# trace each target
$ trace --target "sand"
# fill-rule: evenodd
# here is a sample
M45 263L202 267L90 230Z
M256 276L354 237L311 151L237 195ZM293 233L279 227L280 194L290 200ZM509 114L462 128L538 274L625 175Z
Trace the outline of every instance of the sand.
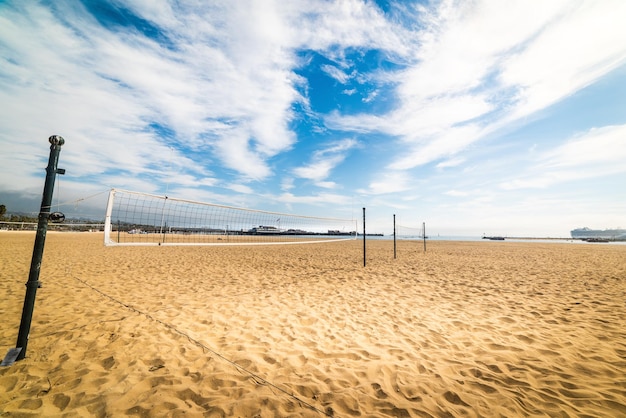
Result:
M397 258L393 259L393 242L368 240L367 267L363 267L361 241L308 245L229 247L104 247L100 233L49 233L47 239L26 359L0 369L0 416L52 416L321 417L459 417L498 416L617 417L626 415L626 245L493 242L430 242L426 254L418 242L398 242ZM1 231L0 236L0 356L15 346L35 234Z

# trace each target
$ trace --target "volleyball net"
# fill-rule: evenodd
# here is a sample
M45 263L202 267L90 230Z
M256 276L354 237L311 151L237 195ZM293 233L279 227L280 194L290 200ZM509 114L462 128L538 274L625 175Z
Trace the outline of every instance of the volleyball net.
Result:
M233 207L117 189L112 189L109 194L105 218L104 235L104 242L106 246L127 245L227 245L294 244L323 242L356 239L357 233L357 220L305 216Z
M396 238L403 240L414 240L418 239L420 240L424 238L425 232L425 224L422 224L422 226L416 227L407 227L409 226L396 225L395 228Z

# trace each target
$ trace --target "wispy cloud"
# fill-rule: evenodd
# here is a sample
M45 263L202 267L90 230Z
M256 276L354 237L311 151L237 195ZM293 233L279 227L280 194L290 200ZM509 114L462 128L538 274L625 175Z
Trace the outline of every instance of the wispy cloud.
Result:
M358 146L358 142L353 139L345 139L340 141L330 144L324 148L314 152L310 162L304 166L295 168L293 172L298 177L315 181L321 187L329 188L336 183L326 182L322 181L328 178L335 167L344 161L349 151Z
M90 148L95 160L106 161L110 150L124 147L124 156L139 168L149 160L144 155L129 153L128 146L136 146L138 133L150 141L144 148L151 158L164 154L157 149L164 146L157 131L145 134L150 123L157 123L174 133L169 139L174 148L201 151L214 150L225 165L251 178L263 178L270 174L266 159L292 146L296 136L287 128L291 117L290 105L299 98L292 83L290 70L293 65L275 27L260 26L254 10L232 10L227 22L208 21L205 25L196 20L197 15L182 14L175 18L176 10L167 9L158 11L144 5L140 9L156 19L155 26L170 36L171 45L163 46L133 30L116 27L114 31L100 25L85 9L58 2L55 13L36 5L7 11L3 20L3 40L10 52L6 59L22 64L8 75L11 84L21 81L23 94L29 90L39 96L39 117L54 119L65 135L76 138L75 130L102 144ZM219 24L237 25L236 38L219 38L211 26ZM72 115L63 113L55 103L62 93L65 104L71 103ZM189 31L188 26L197 26L200 32ZM31 48L19 47L26 39ZM56 90L49 91L45 86L53 84ZM46 66L35 65L40 59ZM244 25L236 18L248 21Z
M451 158L453 159L446 160L439 163L435 166L439 169L443 169L451 167L455 167L460 165L466 160L462 158Z
M469 195L469 192L465 191L454 190L450 190L444 193L447 194L445 195L456 197L465 197Z
M515 88L517 92L517 103L510 117L518 118L544 108L586 86L626 62L626 29L623 24L623 18L626 13L626 3L618 1L604 2L565 2L546 16L550 19L520 50L507 55L501 65L499 78L503 86Z
M254 189L246 185L240 184L230 184L232 185L228 185L228 188L239 193L248 194L255 194Z
M407 191L415 187L413 180L407 172L403 171L388 171L378 174L373 174L374 180L371 180L367 189L358 189L357 192L364 195L376 195L389 194Z
M349 80L351 76L338 68L337 67L326 64L321 66L321 70L328 74L330 76L334 79L343 84L344 84Z
M536 163L521 177L501 183L501 187L508 190L527 188L544 188L561 183L622 173L626 173L626 148L623 141L626 136L626 125L619 125L594 129L578 135L559 146L538 156Z
M327 204L346 205L351 203L350 197L345 195L328 193L324 193L302 196L295 195L291 193L284 193L277 197L277 199L282 202L292 204L302 204L323 205Z
M394 74L398 106L387 114L342 114L334 111L326 120L332 128L355 132L376 131L396 136L409 153L403 152L389 167L396 169L408 169L457 154L486 136L520 118L542 110L588 85L626 61L626 30L617 16L626 16L626 5L620 1L598 3L561 1L549 2L537 7L526 2L485 2L459 4L443 1L438 9L419 15L424 29L413 34L422 44L415 51L414 64Z

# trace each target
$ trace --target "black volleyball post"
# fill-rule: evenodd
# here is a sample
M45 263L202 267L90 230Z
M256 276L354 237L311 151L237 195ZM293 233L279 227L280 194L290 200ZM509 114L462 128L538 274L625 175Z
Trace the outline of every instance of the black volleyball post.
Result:
M422 232L423 238L424 254L426 251L426 238L425 222L423 222L423 230Z
M363 207L363 265L365 268L366 264L366 217L365 212L366 214L366 209L367 208Z
M65 169L57 169L58 161L61 148L65 141L61 136L53 135L48 138L51 145L48 165L46 171L46 175L42 200L38 220L37 230L28 280L26 284L26 291L22 315L16 346L16 348L10 350L5 359L3 360L2 365L10 365L16 360L20 360L25 357L33 314L36 295L37 290L40 286L39 278L48 224L49 219L53 221L64 220L64 215L57 213L50 214L51 206L56 175L65 173Z
M393 232L394 250L394 259L396 259L396 216L394 213L393 218Z

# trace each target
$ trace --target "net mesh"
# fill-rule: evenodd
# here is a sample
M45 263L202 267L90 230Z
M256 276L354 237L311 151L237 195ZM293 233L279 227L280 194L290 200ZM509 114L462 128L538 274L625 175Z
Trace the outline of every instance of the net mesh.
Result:
M105 245L218 245L241 244L300 243L320 242L351 239L356 238L356 222L352 220L304 216L239 208L122 190L115 189L110 192L105 221Z
M424 226L416 227L409 227L400 225L396 225L396 237L399 239L413 240L414 239L424 239Z

